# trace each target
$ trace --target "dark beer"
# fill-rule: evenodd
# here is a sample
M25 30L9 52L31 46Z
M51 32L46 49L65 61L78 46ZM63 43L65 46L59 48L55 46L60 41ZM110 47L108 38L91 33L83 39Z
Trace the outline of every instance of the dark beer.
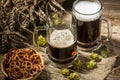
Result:
M77 34L78 38L77 36L78 43L82 42L80 43L85 43L83 44L85 48L86 47L90 47L96 45L93 43L93 45L92 42L95 42L97 39L98 37L99 39L100 33L100 19L97 19L97 20L89 22L87 22L77 21L77 25L76 23L77 27ZM86 44L88 43L92 43L88 45L86 45L86 46L84 44ZM80 42L79 42L79 41L80 41ZM82 45L81 45L81 46L82 46Z
M50 38L48 40L48 55L51 60L57 63L68 63L72 61L76 56L77 52L76 54L77 47L77 43L76 38L75 39L73 35L71 31L72 30L66 29L62 30L55 30L50 34Z
M76 51L77 49L76 44L77 46L76 42L74 43L70 46L63 48L59 48L49 45L51 44L48 45L49 49L48 47L49 51L48 49L49 52L49 55L50 59L54 61L54 62L61 63L68 63L72 61L76 56Z
M100 37L100 22L101 10L100 12L101 8L101 4L100 2L96 0L98 2L95 2L91 0L84 0L82 1L76 1L73 5L73 16L76 18L73 18L73 21L75 21L75 24L77 28L77 40L78 46L82 47L83 48L90 48L96 45L97 45L98 40Z

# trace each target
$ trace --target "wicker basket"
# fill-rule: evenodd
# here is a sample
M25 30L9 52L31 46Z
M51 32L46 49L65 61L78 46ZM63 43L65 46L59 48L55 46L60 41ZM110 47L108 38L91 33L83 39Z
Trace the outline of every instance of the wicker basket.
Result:
M16 79L12 78L12 80L35 80L40 74L45 67L44 62L44 61L41 55L37 52L37 54L39 54L41 61L41 63L43 66L40 72L39 72L35 75L31 77L26 78L22 79L24 78L20 79L18 79L14 78ZM5 72L4 67L4 63L3 65L4 61L4 59L3 57L1 64L1 69L2 73L6 76L5 77L9 78L8 74Z

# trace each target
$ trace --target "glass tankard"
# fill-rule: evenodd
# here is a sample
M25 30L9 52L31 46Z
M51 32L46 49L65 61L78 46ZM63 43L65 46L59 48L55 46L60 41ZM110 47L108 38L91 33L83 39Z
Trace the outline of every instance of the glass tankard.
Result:
M78 49L82 50L83 51L93 51L99 49L99 48L105 40L104 41L101 37L101 25L102 21L101 23L102 20L106 22L107 24L107 29L108 33L107 40L109 40L111 36L111 24L109 20L100 14L102 14L102 5L100 1L96 0L76 0L73 4L72 12L74 17L73 18L73 25L75 22L75 24L77 28L77 39Z
M47 35L48 49L48 55L49 57L53 62L61 64L68 63L74 60L77 54L77 47L76 40L77 42L76 33L76 28L73 24L72 26L72 16L70 16L66 15L70 13L65 12L67 13L53 13L50 15L49 24L50 22L49 27L47 31Z

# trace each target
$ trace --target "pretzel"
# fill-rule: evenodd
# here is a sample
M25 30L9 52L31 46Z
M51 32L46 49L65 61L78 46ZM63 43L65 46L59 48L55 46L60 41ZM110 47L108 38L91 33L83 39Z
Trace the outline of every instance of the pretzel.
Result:
M37 53L32 49L27 50L30 52L28 53L32 55L33 53Z
M11 61L9 65L9 68L12 68L17 66L18 68L20 66L20 62L18 61Z
M36 65L38 66L38 70L41 71L43 70L45 66L41 64L42 65Z
M10 62L16 60L14 61L18 61L18 59L16 59L17 55L18 54L13 53L10 58L8 58L7 62L8 60L8 64L10 64Z
M44 66L44 64L42 63L40 55L35 52L35 50L31 49L20 49L12 48L14 49L10 49L8 52L8 53L5 54L3 59L4 59L3 63L5 72L7 73L10 78L27 78L35 75L39 72L43 70Z
M17 49L18 48L11 48L8 52L9 57L11 57L11 55L13 55Z
M12 52L8 52L10 53L6 53L4 56L4 60L6 60L7 62L8 65L9 63L10 62L12 58L11 58L13 54ZM10 60L7 61L8 58ZM10 50L11 51L14 49Z
M20 68L16 66L16 68L14 65L14 68L10 68L6 70L9 71L8 74L8 76L14 78L18 77L18 78L22 76L22 73L20 72L22 72Z
M28 70L32 69L32 63L28 61L24 61L22 64L23 68L26 68L24 69Z
M32 76L38 73L38 67L34 65L33 67L32 65L32 68L29 73L30 73L31 77Z
M12 48L7 52L11 52L17 50L17 48Z
M19 75L20 74L22 70L18 67L13 67L15 68L12 68L14 74L15 72L15 77L18 77L22 75L23 74Z
M19 54L19 56L18 54L16 58L20 61L24 61L25 59L26 58L24 54ZM27 57L27 59L28 59L28 58Z
M33 54L30 58L31 62L32 62L37 59L41 60L40 59L40 58L37 54Z
M41 62L41 60L37 59L33 59L32 62L35 66L35 64L40 64Z
M11 70L12 72L11 68L6 68L5 70L7 73L10 78L11 76Z
M23 77L21 78L25 78L29 76L29 73L26 71L22 71L22 75Z

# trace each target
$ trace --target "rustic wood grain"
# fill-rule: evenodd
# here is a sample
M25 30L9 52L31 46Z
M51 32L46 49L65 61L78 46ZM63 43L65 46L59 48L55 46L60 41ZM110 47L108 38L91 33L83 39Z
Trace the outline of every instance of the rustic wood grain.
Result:
M120 19L120 0L101 0L102 3L104 7L103 14L113 18L117 18Z

